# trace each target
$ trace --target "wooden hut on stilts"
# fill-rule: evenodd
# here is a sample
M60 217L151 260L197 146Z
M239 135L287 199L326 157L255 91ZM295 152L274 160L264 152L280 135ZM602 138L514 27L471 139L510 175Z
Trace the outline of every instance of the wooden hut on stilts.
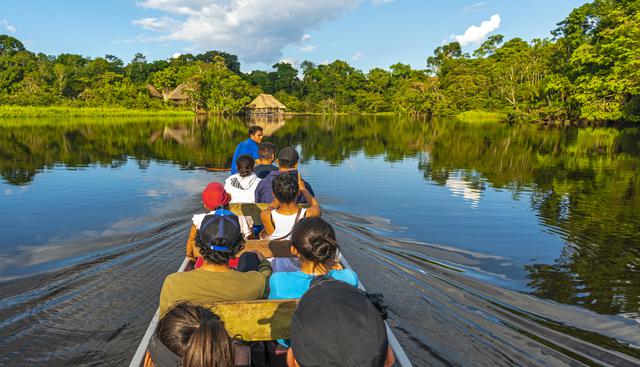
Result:
M260 94L250 103L245 107L245 111L249 114L256 115L268 115L283 114L286 108L286 106L279 101L270 94Z

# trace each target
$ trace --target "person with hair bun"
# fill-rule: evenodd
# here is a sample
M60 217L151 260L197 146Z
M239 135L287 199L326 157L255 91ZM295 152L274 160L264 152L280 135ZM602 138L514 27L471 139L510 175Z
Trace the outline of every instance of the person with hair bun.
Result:
M238 173L230 176L225 181L224 190L231 195L231 203L255 203L255 191L258 185L261 180L256 175L253 171L254 170L255 162L254 158L249 155L242 155L237 158L236 164Z
M157 329L151 338L143 367L172 367L176 366L189 367L221 367L244 366L250 365L250 358L248 347L234 343L228 334L220 317L207 308L186 303L180 303L171 309L158 323Z
M262 298L265 294L266 282L272 271L269 261L258 253L246 253L241 256L238 269L249 270L252 266L243 265L243 257L250 262L254 262L257 270L244 271L235 271L228 266L229 259L234 258L243 248L244 241L240 231L240 225L237 216L227 210L204 216L195 242L204 261L202 266L192 271L170 274L165 280L160 295L159 312L162 317L173 305L183 301L187 301L199 304L208 304L216 302L248 300L254 300Z
M277 272L272 275L269 281L270 290L269 299L283 299L300 298L308 289L314 277L321 275L328 275L333 278L347 283L355 287L359 284L356 273L349 269L342 269L337 258L338 247L335 232L331 225L322 219L317 217L301 219L293 228L291 236L292 245L291 250L292 254L298 258L300 266L300 271L290 272Z

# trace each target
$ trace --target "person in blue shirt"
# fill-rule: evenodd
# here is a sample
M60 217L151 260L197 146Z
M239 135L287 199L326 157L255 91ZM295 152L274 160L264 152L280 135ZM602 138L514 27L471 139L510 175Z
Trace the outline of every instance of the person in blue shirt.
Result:
M245 140L238 144L236 148L232 159L231 166L231 175L238 173L236 163L237 158L242 155L250 155L255 159L259 158L259 145L263 139L263 131L262 127L258 126L251 126L248 131L249 138Z
M294 226L291 236L292 245L291 252L299 259L300 271L288 272L277 272L272 274L269 283L270 288L269 299L283 299L300 298L309 288L314 277L321 275L328 275L333 278L357 287L358 279L356 273L349 269L342 269L337 258L338 245L336 239L335 231L330 224L318 217L303 218Z

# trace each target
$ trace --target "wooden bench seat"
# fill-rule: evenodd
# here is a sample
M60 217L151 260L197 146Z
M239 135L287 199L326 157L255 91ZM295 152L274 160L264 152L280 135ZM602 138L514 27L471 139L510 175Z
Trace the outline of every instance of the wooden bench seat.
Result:
M230 336L238 338L245 341L264 341L289 338L289 331L292 317L297 307L299 299L291 299L287 300L264 300L233 302L223 302L210 305L209 308L221 317Z
M239 216L248 216L252 218L254 224L258 225L262 225L260 216L260 212L265 209L270 204L266 203L230 203L229 206L229 210L235 214ZM299 206L306 208L310 206L307 204L299 204Z
M244 249L239 253L254 251L261 253L264 257L271 258L273 257L278 258L286 258L293 257L290 250L291 245L291 241L285 240L276 241L274 240L247 240L244 245Z

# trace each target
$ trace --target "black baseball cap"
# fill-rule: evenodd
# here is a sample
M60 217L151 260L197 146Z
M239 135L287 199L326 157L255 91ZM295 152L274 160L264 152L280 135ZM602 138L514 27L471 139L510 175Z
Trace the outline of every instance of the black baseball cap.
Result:
M230 249L225 246L213 246L213 240L221 238L226 239L223 242L233 246L239 243L242 239L238 217L233 213L225 209L219 209L207 215L203 218L199 232L200 240L205 244L211 247L212 250L221 251L226 251Z
M385 324L375 307L360 290L344 282L332 279L323 281L311 287L302 297L292 319L290 333L292 353L299 364L304 367L340 367L353 366L380 367L384 366L388 346L388 342Z
M278 154L278 159L280 163L284 163L287 166L291 166L295 165L298 161L299 159L299 155L297 151L293 148L291 147L286 147L281 150Z

